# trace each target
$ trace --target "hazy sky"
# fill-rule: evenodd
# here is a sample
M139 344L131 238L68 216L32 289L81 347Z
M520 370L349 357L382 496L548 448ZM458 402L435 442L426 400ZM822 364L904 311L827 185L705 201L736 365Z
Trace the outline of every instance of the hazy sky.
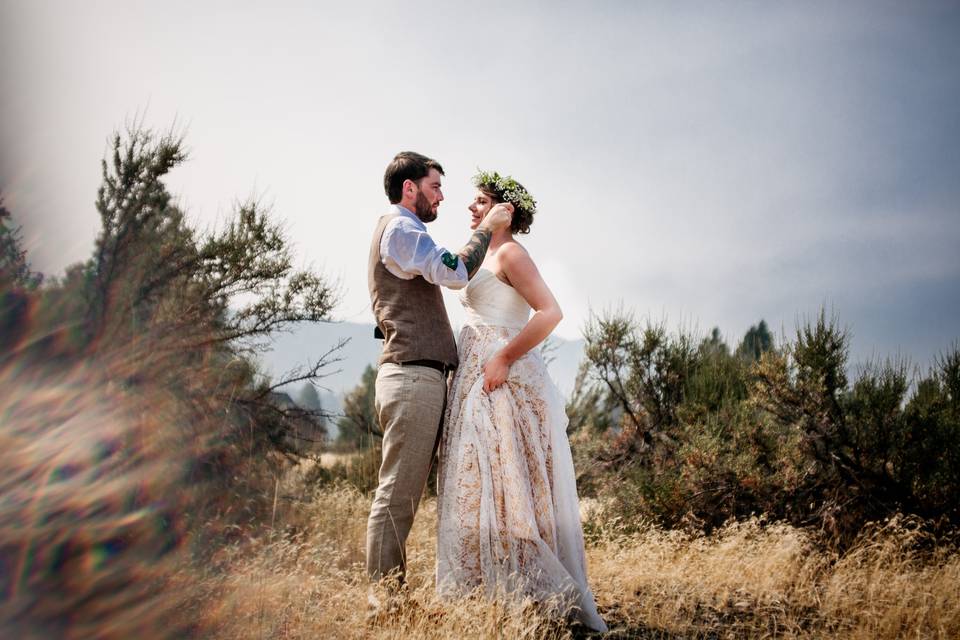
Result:
M438 241L456 250L468 237L470 178L477 166L514 174L541 203L531 234L523 239L566 313L557 333L576 338L590 310L622 306L642 315L707 330L717 324L732 342L760 318L787 330L825 304L853 329L856 356L902 352L924 365L960 333L960 3L750 2L331 3L49 2L0 0L0 184L7 206L24 226L35 268L52 274L89 255L99 222L93 204L108 134L138 113L157 130L176 124L186 129L191 158L168 182L200 227L222 222L236 200L257 194L284 221L301 260L340 280L344 291L338 319L371 322L366 286L366 256L375 219L386 209L381 173L395 152L411 148L435 157L446 167L445 200L430 231ZM446 297L455 323L462 317L455 296Z

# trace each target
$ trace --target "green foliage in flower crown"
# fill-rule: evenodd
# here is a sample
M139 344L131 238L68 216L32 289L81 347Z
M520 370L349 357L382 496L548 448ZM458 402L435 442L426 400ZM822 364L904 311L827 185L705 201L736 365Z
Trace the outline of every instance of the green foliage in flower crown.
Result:
M536 213L536 202L523 186L510 176L502 176L496 171L479 171L473 178L473 183L475 187L495 193L501 201L510 203L516 207L532 214Z

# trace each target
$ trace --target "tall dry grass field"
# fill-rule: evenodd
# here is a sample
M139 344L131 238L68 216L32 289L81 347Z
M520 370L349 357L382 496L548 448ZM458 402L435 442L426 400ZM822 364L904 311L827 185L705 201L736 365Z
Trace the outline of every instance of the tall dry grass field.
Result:
M228 492L214 500L183 466L206 446L166 427L191 421L176 397L133 394L90 368L15 376L0 370L7 393L0 398L0 455L5 473L0 486L0 635L7 637L129 638L188 637L233 639L294 638L567 638L588 635L547 616L530 602L438 601L433 595L435 501L424 499L408 546L409 588L399 612L369 625L366 620L367 585L363 566L365 525L370 498L351 487L332 485L320 488L305 481L311 471L293 469L270 479L267 504L247 520L236 515L252 508ZM908 519L872 528L842 557L824 550L803 530L757 520L730 525L707 537L648 527L626 535L608 505L584 500L590 579L613 638L769 638L960 638L960 557L955 546L935 545Z
M590 576L599 604L611 628L610 637L665 637L960 638L960 557L954 549L934 549L911 522L894 521L870 531L843 557L819 549L809 535L791 526L754 521L729 525L713 536L696 536L650 527L638 534L618 535L613 519L599 505L585 501L585 515L598 535L588 549ZM225 551L226 572L205 575L207 597L195 609L202 635L220 638L565 638L589 635L540 614L531 603L488 603L479 598L450 604L438 601L433 594L435 500L425 499L409 541L409 592L399 612L371 626L365 621L367 588L363 566L364 527L369 500L354 490L340 486L305 494L294 475L278 483L276 523L272 534Z
M755 520L728 525L711 537L693 536L651 528L632 537L606 540L590 550L589 559L600 604L614 620L629 628L644 628L668 634L717 637L960 638L960 557L955 550L930 550L916 528L896 520L863 535L853 549L841 556L819 549L805 532L783 524L766 525Z

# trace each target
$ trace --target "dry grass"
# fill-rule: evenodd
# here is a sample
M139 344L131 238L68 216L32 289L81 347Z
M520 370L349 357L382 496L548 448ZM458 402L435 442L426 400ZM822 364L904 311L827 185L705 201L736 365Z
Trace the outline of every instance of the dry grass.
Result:
M820 550L808 534L791 526L753 521L730 525L711 537L693 536L651 527L639 534L621 536L610 526L588 550L590 575L601 610L611 627L610 637L662 638L685 637L746 638L786 637L891 638L951 638L960 636L960 556L954 550L930 549L910 522L894 521L867 534L857 546L842 557ZM318 491L307 502L282 501L273 537L234 549L226 576L208 576L210 597L198 607L201 635L222 638L564 638L584 636L583 630L567 628L547 618L528 603L487 603L478 598L453 604L438 601L433 594L435 501L425 499L409 542L410 589L399 613L372 627L365 622L367 586L363 569L363 539L368 500L350 488L330 488ZM586 517L604 518L603 510L592 508Z
M491 604L480 599L463 600L454 606L437 600L433 591L435 501L429 500L422 505L408 545L408 586L399 611L371 626L366 620L367 583L363 566L365 525L369 503L359 492L348 488L335 488L317 492L306 509L292 507L280 516L285 521L285 531L277 531L271 539L254 542L252 546L234 548L236 556L229 561L230 571L225 577L210 576L211 594L200 606L200 636L220 638L460 638L471 637L540 639L568 637L570 632L540 614L530 602Z
M353 462L356 456L350 453L324 452L319 455L319 464L326 467L332 467L337 464L342 464L348 466Z
M855 546L841 557L819 549L807 533L785 524L766 524L759 520L730 524L711 537L695 536L652 528L628 538L613 537L588 550L589 562L601 609L630 628L642 627L676 635L722 637L954 638L960 636L960 557L954 548L929 548L928 541L913 522L895 519L864 534Z
M365 525L370 498L346 486L307 490L309 469L296 470L276 481L270 527L259 528L221 515L196 512L195 490L183 483L183 461L195 456L189 441L166 434L161 425L183 422L177 402L160 394L148 404L85 370L36 377L30 385L19 376L0 399L0 459L6 472L0 490L0 634L5 637L140 638L162 637L247 638L567 638L587 635L551 619L528 602L438 601L433 592L435 501L424 500L408 545L409 588L399 613L372 626L365 624L367 587L363 566ZM784 525L753 521L730 525L708 538L650 527L626 536L602 504L584 500L584 516L590 521L589 574L601 610L616 638L769 638L960 638L960 556L954 547L936 546L909 520L894 521L867 533L842 558L821 549L806 532ZM244 509L238 498L224 496L225 511Z

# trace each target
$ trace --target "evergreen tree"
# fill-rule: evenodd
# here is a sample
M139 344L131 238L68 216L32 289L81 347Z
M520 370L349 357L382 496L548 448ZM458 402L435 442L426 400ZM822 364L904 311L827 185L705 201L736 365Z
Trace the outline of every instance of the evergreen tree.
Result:
M590 360L584 359L579 366L572 394L566 406L566 412L568 419L567 433L571 435L584 429L595 434L602 434L619 424L622 415L622 411L615 396L605 387L595 382L590 375Z
M103 181L96 202L102 223L93 258L86 267L88 311L87 326L91 339L131 336L149 325L153 332L160 328L177 337L182 345L218 343L248 349L263 348L272 333L294 322L323 320L335 304L336 292L322 277L311 272L293 270L291 250L279 226L256 200L240 204L232 220L221 231L202 236L189 227L163 181L167 173L186 159L182 138L172 133L157 136L151 131L134 125L125 135L114 134L109 157L102 162Z
M756 326L751 326L744 336L736 351L737 355L749 361L758 361L763 354L773 348L774 344L772 335L765 321L762 318Z
M106 367L137 360L136 374L129 367L113 376L129 389L146 383L159 384L198 403L222 398L229 406L237 428L236 436L256 434L242 442L255 449L270 446L286 454L297 454L289 433L299 424L318 425L316 412L278 402L276 391L285 385L313 380L342 345L336 345L307 367L286 372L273 382L258 373L252 355L267 346L275 333L296 322L326 320L338 294L325 278L309 270L294 270L291 246L269 212L256 201L241 202L223 228L205 234L193 228L165 184L167 173L187 159L182 137L173 133L159 135L135 122L123 133L114 133L107 156L102 161L102 182L95 202L102 223L91 260L68 269L64 278L43 288L36 333L56 336L44 341L44 348L58 350L42 356L95 358ZM11 250L14 259L22 254Z
M0 192L0 292L4 292L13 288L26 289L34 289L40 284L42 277L38 274L31 271L30 266L26 258L26 251L22 245L22 236L20 228L13 225L11 212L4 206L2 194Z
M372 366L368 365L362 375L360 383L344 397L343 406L343 416L337 423L339 434L337 440L339 444L359 449L365 448L371 445L374 437L379 438L383 436L375 410L375 385L377 372Z
M298 405L305 409L316 411L322 411L322 404L319 394L314 385L309 382L305 382L298 393L297 400Z
M703 339L700 346L701 352L718 353L725 355L729 353L729 347L723 339L723 337L718 327L713 327L709 336Z
M23 246L20 228L13 225L12 216L3 203L2 194L0 194L0 359L11 350L16 350L23 339L25 319L31 315L30 308L35 307L36 291L41 282L41 275L31 271Z

